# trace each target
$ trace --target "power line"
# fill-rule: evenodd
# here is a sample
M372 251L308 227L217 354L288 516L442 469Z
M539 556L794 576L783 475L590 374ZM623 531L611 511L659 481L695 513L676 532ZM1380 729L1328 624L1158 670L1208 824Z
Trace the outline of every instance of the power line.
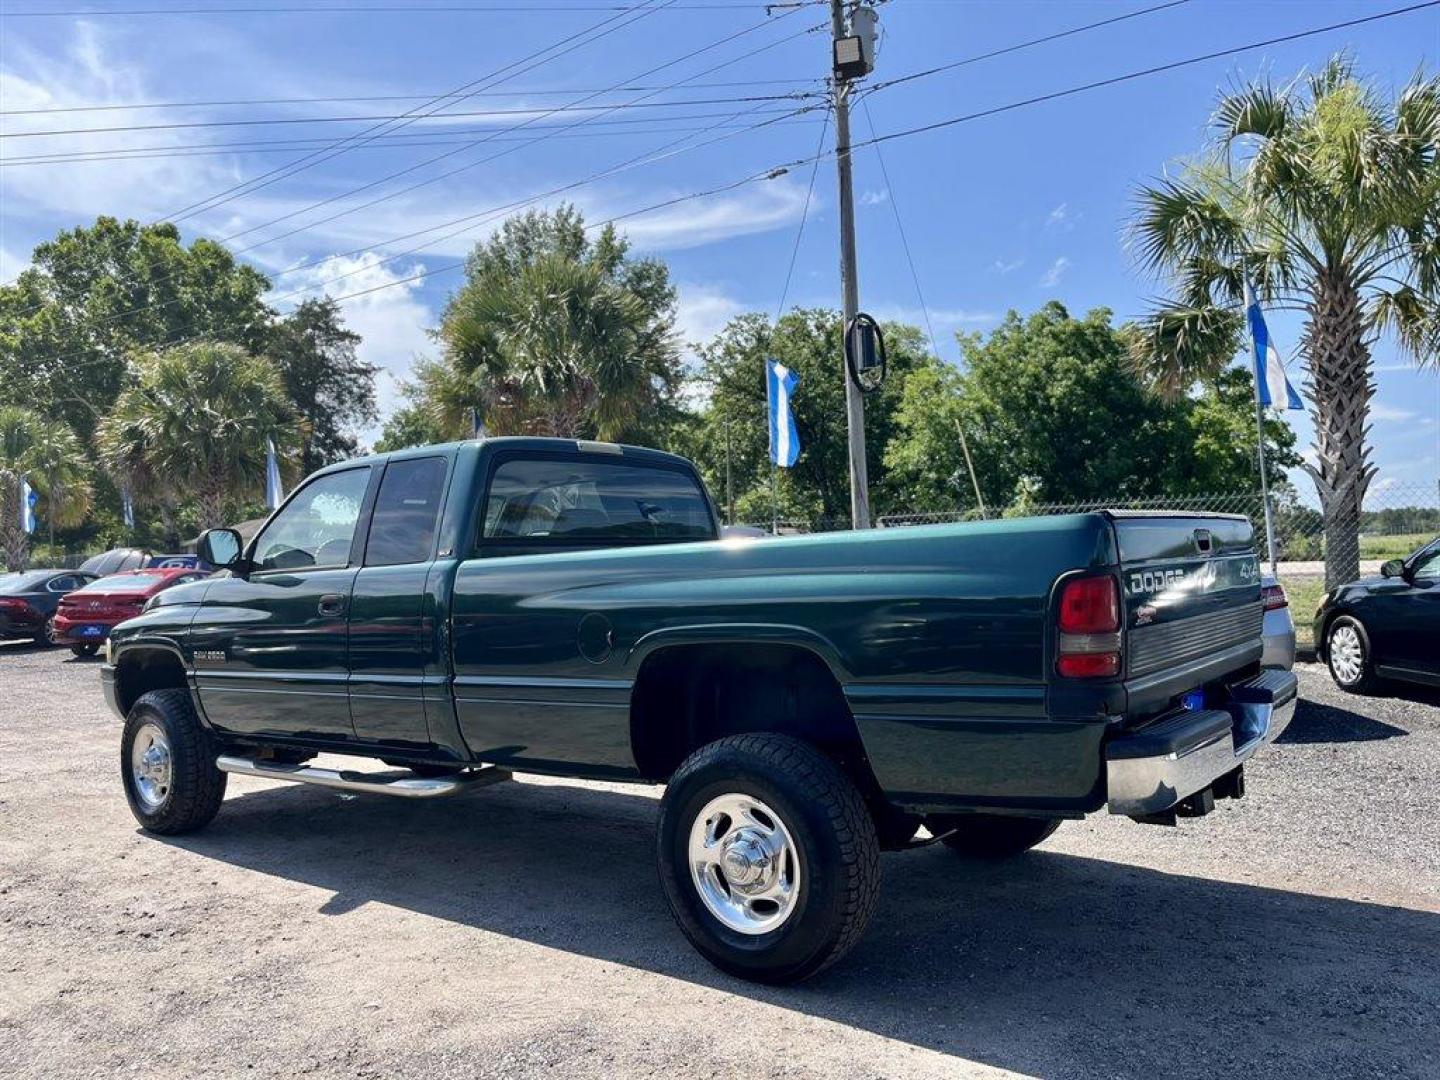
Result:
M379 247L402 240L409 239L442 229L450 226L468 222L465 227L430 241L426 244L415 250L422 250L426 247L445 239L455 236L467 231L481 223L476 221L477 218L483 218L487 215L500 211L515 209L528 204L542 198L571 189L615 173L633 167L638 164L642 164L649 163L644 160L647 156L643 154L608 170L604 170L591 176L586 178L581 181L566 185L530 199L521 201L517 203L506 205L476 214L467 215L461 218L422 230L403 235L399 237L393 237L385 241L365 247L334 257L348 257L364 253ZM713 66L700 72L695 73L691 78L699 78L721 68L748 58L760 52L780 44L790 39L786 38L771 43L756 50L752 50L749 54L729 60ZM145 305L139 308L130 311L117 313L104 321L109 322L117 321L127 315L131 315L156 308L169 306L179 301L172 298L172 300L155 304ZM298 265L281 272L281 276L303 269L314 263L314 260L304 260ZM752 130L767 126L778 121L772 120L768 120L754 125L737 133L744 133L744 131ZM380 265L403 257L408 254L413 254L413 252L405 252L382 261ZM673 141L660 149L663 151L687 140L683 137L682 139ZM748 110L743 109L732 114L728 119L734 119L744 114ZM804 112L810 111L810 108L803 108L794 111L793 115L797 116ZM235 253L238 254L251 250L259 245L252 245ZM278 237L272 237L264 243L268 243L274 240L282 238L292 234L288 233ZM570 126L578 126L592 121L586 120ZM36 305L29 310L31 311L35 310L44 305ZM292 232L304 231L300 229L292 230ZM721 136L718 138L725 138L730 136ZM161 281L168 280L168 278L162 278ZM711 142L718 141L720 139L711 140ZM659 160L658 156L652 160ZM668 153L661 156L670 156ZM808 30L801 33L808 33ZM681 80L682 84L686 80ZM311 223L311 227L316 223ZM349 276L348 274L340 277ZM343 215L334 215L337 217ZM694 149L699 147L691 147ZM333 218L325 220L333 220Z
M178 15L236 15L281 14L312 15L369 13L378 14L547 14L571 12L625 12L634 10L640 5L615 3L551 4L512 4L498 6L450 5L409 6L392 4L369 6L344 5L295 7L281 6L121 9L0 12L0 18L109 17L132 17ZM793 0L775 3L748 2L744 3L701 2L690 0L668 10L679 11L740 11L758 9L787 9L813 5L823 0Z
M888 173L882 147L876 142L874 148L904 253L911 275L931 349L937 360L942 359L918 271L899 209L896 191ZM962 424L956 417L956 428L960 439L965 460L982 518L987 516L983 498L974 469L967 438ZM872 137L876 134L872 112L866 98L862 98L861 102Z
M587 231L698 199L725 193L756 181L774 179L786 174L789 170L784 167L763 170L721 185L668 199L596 222L586 225ZM409 276L345 294L328 298L339 303L387 289L402 286L440 274L462 269L467 265L465 259L429 269L422 270ZM167 348L204 341L210 338L211 334L200 334L159 342L145 343L137 347L144 349ZM353 271L284 295L279 300L287 299L313 290L321 285L344 279L360 271ZM91 350L74 350L68 353L46 357L53 363L84 355ZM97 363L107 362L105 358L92 358L91 360L67 366L66 371L72 371ZM388 258L361 269L372 269L385 264L412 252ZM134 314L152 308L167 305L149 305L124 314ZM525 201L532 202L547 197L550 193L546 193ZM620 171L622 167L617 167L600 176ZM775 121L767 121L752 127L759 128ZM576 182L568 186L573 187L590 180ZM710 143L703 143L689 149L696 149ZM367 248L357 249L360 253L371 249ZM330 258L347 257L343 255Z
M0 110L0 116L41 115L72 113L248 106L430 100L439 95L435 92L416 94L237 99L88 105L33 109ZM814 84L822 80L811 78L762 79L701 82L688 84L695 88L726 88L780 85ZM502 91L478 91L468 96L473 97L500 96L514 98L589 93L583 89L527 88ZM635 92L657 89L651 85L617 87L615 92Z
M851 149L872 145L927 132L1043 102L1171 70L1284 42L1293 41L1439 6L1440 0L1426 1L1374 15L1339 22L1257 42L1236 46L1047 94L982 111L931 123L853 143ZM748 184L785 175L793 168L825 159L835 152L823 152L757 172L723 185L671 199L613 217L596 225L610 224L684 202L727 192ZM462 268L466 262L460 261L431 269L412 276L333 299L341 301ZM74 352L54 359L62 359L84 353Z
M826 136L828 132L829 112L827 109L823 122L818 145L793 246L777 309L776 320L777 324L783 314L799 252L813 195Z
M0 139L120 133L128 132L209 128L342 123L405 119L409 114L383 114L342 116L269 118L183 122L162 124L43 130L37 131L0 133ZM593 112L635 108L649 109L682 106L787 100L795 98L796 93L691 99L655 102L639 102L588 106L572 105L549 108L519 108L428 113L423 119L439 119L542 114L548 116L569 112ZM589 91L589 96L621 91L615 90ZM653 93L674 87L655 88ZM769 24L764 22L751 29Z
M554 131L537 136L533 142L505 149L476 161L465 164L349 208L331 216L310 222L301 227L240 249L239 254L293 235L433 184L513 153L527 145L534 145L553 137ZM226 242L336 202L464 152L465 147L450 150L376 180L327 198L258 226L254 226L223 237L220 242ZM768 21L758 23L653 68L640 77L645 77L724 45L770 25ZM807 29L706 69L691 76L698 78L752 57L809 32ZM541 114L508 130L520 130L552 114ZM592 118L586 118L557 129L563 132L588 123ZM671 85L671 89L682 87L687 80L683 79ZM473 146L482 145L493 136L474 141ZM619 105L611 107L610 112L619 109ZM794 13L787 12L782 19ZM596 114L603 117L607 112Z
M1440 5L1440 0L1426 0L1402 8L1351 19L1243 45L1217 50L1182 60L1171 62L990 108L874 137L855 146L872 145L928 132L1042 103L1048 102L1225 57L1387 19Z
M5 158L0 158L0 168L37 164L68 164L133 160L159 160L203 156L218 156L239 153L282 153L324 144L314 138L278 141L251 141L195 145L175 144ZM733 115L728 113L700 113L639 120L598 121L584 126L593 130L560 132L551 137L559 139L628 137L634 135L710 131L710 126L696 127L674 126L681 123ZM394 136L358 149L386 149L445 145L471 145L465 136L481 133L486 129L462 129ZM748 116L790 114L793 110L786 108L744 110ZM532 142L532 136L507 135L495 138L494 142ZM664 122L664 127L648 126Z
M1188 4L1192 0L1170 0L1150 7L1074 27L1008 46L999 48L927 69L872 84L870 92L902 84L1037 46L1173 8Z
M424 110L429 109L431 114L440 111L452 98L456 103L466 100L476 88L491 89L521 73L555 60L583 44L588 44L652 14L658 7L647 7L644 11L627 20L623 15L613 15L499 68L487 75L471 81L412 110L397 122L387 121L350 135L336 142L330 152L322 151L313 152L252 179L233 186L164 217L173 222L180 221L202 210L212 209L242 194L248 194L342 155L355 145L363 143L367 137L380 134L392 125L402 127L426 114ZM677 0L660 0L659 9Z

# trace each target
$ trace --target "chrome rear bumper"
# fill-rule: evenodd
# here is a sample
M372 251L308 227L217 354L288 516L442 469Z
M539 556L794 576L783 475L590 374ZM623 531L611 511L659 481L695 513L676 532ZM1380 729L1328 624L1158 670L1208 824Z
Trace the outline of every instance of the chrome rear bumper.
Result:
M1175 713L1112 739L1107 746L1107 804L1111 813L1144 818L1165 813L1232 776L1257 750L1278 738L1293 718L1297 700L1297 680L1291 671L1267 670L1252 679L1231 688L1230 699L1220 707ZM1244 787L1229 781L1226 792L1241 792Z

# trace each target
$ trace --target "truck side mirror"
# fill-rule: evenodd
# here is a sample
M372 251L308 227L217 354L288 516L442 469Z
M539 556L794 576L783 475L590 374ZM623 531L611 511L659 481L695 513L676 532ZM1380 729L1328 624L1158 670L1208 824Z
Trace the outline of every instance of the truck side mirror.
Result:
M232 568L239 562L242 548L241 537L236 530L229 528L218 528L205 531L200 537L197 546L197 553L202 560L217 568Z
M1400 559L1393 559L1383 563L1380 569L1381 575L1387 578L1404 577L1404 561Z

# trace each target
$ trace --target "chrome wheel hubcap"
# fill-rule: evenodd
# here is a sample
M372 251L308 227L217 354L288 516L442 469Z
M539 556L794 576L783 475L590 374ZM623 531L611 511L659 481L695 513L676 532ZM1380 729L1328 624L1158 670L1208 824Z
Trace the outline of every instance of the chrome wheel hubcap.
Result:
M133 784L137 798L146 809L152 811L162 805L168 797L172 780L172 764L171 751L165 733L158 725L147 723L140 727L132 744L131 757L131 769Z
M1347 684L1354 683L1360 678L1363 668L1364 658L1363 645L1355 628L1346 624L1335 629L1330 636L1329 647L1330 662L1333 672L1340 681Z
M744 934L764 934L782 926L794 910L802 884L796 846L782 819L763 802L747 794L729 793L710 800L693 821L689 836L688 852L693 883L706 909L728 928Z

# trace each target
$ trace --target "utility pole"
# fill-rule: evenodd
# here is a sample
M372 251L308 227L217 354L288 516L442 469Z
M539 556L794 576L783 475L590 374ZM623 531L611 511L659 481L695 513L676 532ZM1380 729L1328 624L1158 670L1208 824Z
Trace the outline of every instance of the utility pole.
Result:
M836 160L838 173L843 321L846 331L859 310L859 304L849 112L850 78L841 77L837 56L841 40L848 37L843 0L831 0L832 28L832 59L836 60L832 74L836 131ZM852 527L858 529L871 528L865 444L865 422L863 394L853 379L842 351L842 376L844 380L847 417Z

